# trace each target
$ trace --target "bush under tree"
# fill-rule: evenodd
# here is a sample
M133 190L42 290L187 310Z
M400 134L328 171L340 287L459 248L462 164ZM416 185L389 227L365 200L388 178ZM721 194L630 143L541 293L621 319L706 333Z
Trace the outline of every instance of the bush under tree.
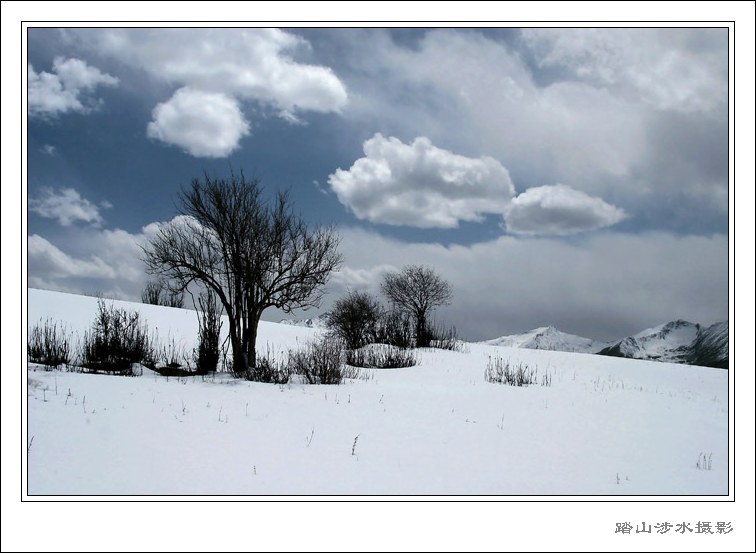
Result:
M258 354L257 362L254 367L250 367L244 377L248 380L259 382L277 384L285 384L289 382L292 373L288 358L279 356L278 359L270 350L264 355Z
M300 375L310 384L340 384L345 376L345 367L343 361L343 343L333 336L326 335L317 340L309 343L299 350L289 352L289 368L292 374Z

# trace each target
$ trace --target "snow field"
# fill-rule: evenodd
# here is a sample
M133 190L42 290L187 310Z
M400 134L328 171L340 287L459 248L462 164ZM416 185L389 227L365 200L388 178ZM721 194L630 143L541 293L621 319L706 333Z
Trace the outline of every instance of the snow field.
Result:
M362 377L338 386L276 385L239 381L221 373L212 377L164 378L146 369L141 377L121 377L50 371L28 366L28 494L33 495L565 495L724 495L728 494L727 372L717 369L580 354L469 344L464 353L427 349L419 351L419 365L405 369L361 370ZM80 333L89 327L97 307L95 298L29 289L29 326L47 316ZM138 310L163 341L169 333L190 347L196 342L197 318L192 311L117 302L116 306ZM513 387L485 382L484 374L489 358L497 356L529 366L552 375L551 386ZM279 352L301 345L321 330L262 322L257 346ZM711 455L711 471L695 467L701 454Z

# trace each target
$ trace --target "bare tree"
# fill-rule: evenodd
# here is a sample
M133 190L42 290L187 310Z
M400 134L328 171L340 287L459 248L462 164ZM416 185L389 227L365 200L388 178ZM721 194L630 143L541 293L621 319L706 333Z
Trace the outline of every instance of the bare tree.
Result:
M203 180L194 179L189 188L179 191L179 217L161 227L157 234L144 249L144 260L150 273L171 280L177 288L184 290L193 283L201 284L215 293L228 317L234 372L240 376L256 366L256 341L258 324L263 311L271 306L285 311L318 306L330 273L341 264L341 256L337 252L339 237L332 227L309 229L302 218L293 214L289 194L279 192L271 205L263 201L258 179L246 180L243 173L231 174L229 179L210 178L206 173Z
M417 265L409 265L402 268L401 272L385 274L382 284L382 291L396 307L412 316L415 321L417 347L424 347L430 345L431 336L428 331L428 314L436 307L449 304L452 297L452 288L450 284L439 276L433 269Z
M148 304L157 305L180 308L184 307L184 291L180 287L177 289L169 283L162 280L149 280L142 291L141 298L143 303Z
M337 300L327 316L327 326L343 340L349 349L357 349L375 340L379 324L382 317L382 309L378 300L366 292L350 291L347 295Z
M142 292L141 297L142 302L146 304L156 305L160 305L161 294L162 290L162 286L160 282L155 280L149 280L145 286Z

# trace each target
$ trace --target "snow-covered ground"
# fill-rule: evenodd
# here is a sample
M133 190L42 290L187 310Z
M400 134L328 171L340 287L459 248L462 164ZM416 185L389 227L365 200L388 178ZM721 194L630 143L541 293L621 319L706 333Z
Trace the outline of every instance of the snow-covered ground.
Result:
M255 495L728 495L728 371L718 369L563 352L511 348L484 344L467 344L463 352L421 349L417 366L399 370L362 370L362 377L338 386L276 385L233 380L223 373L210 378L165 378L149 371L135 378L48 371L33 365L28 366L28 495L170 494ZM48 316L80 334L90 325L96 311L96 298L29 289L29 326ZM157 328L162 339L173 337L190 349L196 341L197 320L194 311L114 302L140 312L151 328ZM484 375L490 357L528 366L551 376L551 386L512 387L486 382ZM302 345L323 330L261 322L258 346L278 352Z

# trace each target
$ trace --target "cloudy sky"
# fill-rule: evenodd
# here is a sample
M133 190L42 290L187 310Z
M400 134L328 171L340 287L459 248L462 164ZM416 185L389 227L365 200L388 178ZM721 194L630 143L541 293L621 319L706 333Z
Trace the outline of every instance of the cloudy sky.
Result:
M432 266L454 286L454 303L437 314L468 340L486 339L551 324L567 332L608 341L678 318L707 325L728 318L728 28L318 29L138 29L30 28L27 35L28 223L28 284L35 287L138 300L146 279L138 245L176 215L176 192L204 171L222 178L232 170L259 177L267 192L289 189L297 208L311 224L336 224L342 236L343 267L332 279L324 307L349 288L377 292L382 274L411 262ZM276 321L283 315L267 311L263 318Z

